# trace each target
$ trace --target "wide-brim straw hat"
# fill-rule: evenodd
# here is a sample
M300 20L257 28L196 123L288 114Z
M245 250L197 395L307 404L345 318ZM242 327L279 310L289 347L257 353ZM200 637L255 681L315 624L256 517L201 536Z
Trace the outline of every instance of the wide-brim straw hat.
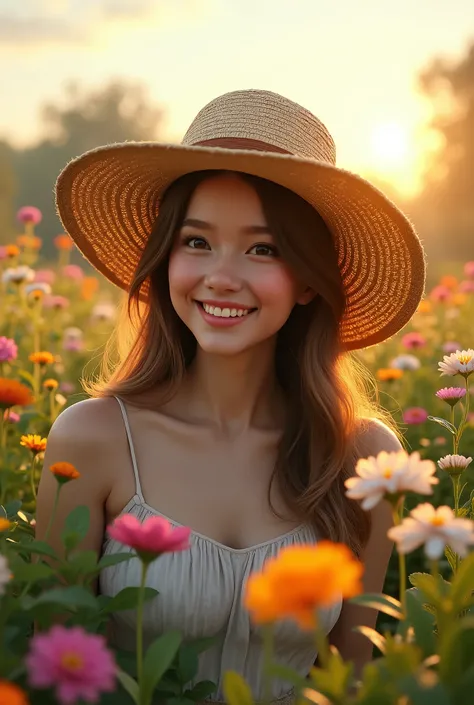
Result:
M56 201L58 213L64 227L86 259L109 280L124 290L128 290L145 244L159 212L160 197L171 183L184 174L204 170L227 170L246 173L267 179L291 190L311 204L321 215L333 236L347 302L340 330L340 340L346 350L368 347L389 338L403 327L415 312L424 290L425 262L423 249L413 226L404 214L374 186L354 173L336 167L335 143L327 129L317 117L299 105L275 93L261 90L242 90L225 94L208 103L194 119L181 144L165 144L157 142L128 142L108 145L91 150L71 161L59 175L56 186Z

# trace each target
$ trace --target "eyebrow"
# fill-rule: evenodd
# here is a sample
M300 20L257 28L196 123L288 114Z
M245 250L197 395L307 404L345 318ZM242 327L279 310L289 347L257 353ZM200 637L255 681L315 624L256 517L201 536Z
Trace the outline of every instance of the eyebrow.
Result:
M187 218L182 222L182 227L188 226L197 228L209 231L213 229L212 223L198 219L192 218ZM267 234L272 235L271 230L265 225L252 225L242 228L242 233L250 235L263 234Z

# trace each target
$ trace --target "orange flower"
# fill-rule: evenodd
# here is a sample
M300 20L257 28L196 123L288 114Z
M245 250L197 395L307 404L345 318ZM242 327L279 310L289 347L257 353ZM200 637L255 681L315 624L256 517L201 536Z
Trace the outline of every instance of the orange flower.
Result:
M7 519L3 517L0 517L0 533L8 530L11 526L11 522Z
M41 352L36 352L29 355L29 360L36 364L43 366L48 364L52 364L54 361L54 357L51 352L45 351L39 351Z
M98 288L99 282L95 277L84 277L82 281L81 288L81 296L83 300L91 300Z
M75 467L71 463L65 462L59 462L50 466L50 470L56 478L60 483L65 483L71 480L79 478L80 474Z
M395 368L382 368L377 371L376 376L378 380L383 381L393 381L402 378L403 374L403 370Z
M322 540L319 544L297 545L283 548L277 556L266 561L262 572L251 575L247 582L245 592L245 605L256 623L265 623L287 618L293 619L304 629L314 629L316 625L316 610L329 607L342 598L352 597L362 591L361 577L363 572L363 567L346 545Z
M19 249L16 245L10 244L11 245L6 245L5 250L7 257L13 258L18 256L20 254L20 250Z
M23 234L24 235L19 235L16 239L18 246L23 247L27 249L39 250L42 245L42 239L38 237L33 235Z
M56 390L59 384L57 380L51 378L47 378L49 379L44 380L43 385L47 390L51 391Z
M0 702L3 705L29 705L29 701L25 692L20 687L13 683L4 680L0 680Z
M40 452L44 452L46 448L47 443L47 439L35 434L30 434L21 436L20 445L30 449L34 456Z
M6 409L15 406L25 406L30 404L33 402L33 398L30 389L25 385L15 380L0 377L0 409Z
M450 289L455 289L458 285L458 279L454 276L450 275L446 275L441 277L440 281L440 285L446 287Z
M54 238L54 243L58 250L62 250L69 251L73 248L74 244L72 240L68 234L60 234Z
M432 310L432 305L430 301L428 300L421 300L417 308L417 312L420 313L430 313Z
M467 299L467 295L464 293L457 293L452 296L451 303L455 306L462 306L466 303Z

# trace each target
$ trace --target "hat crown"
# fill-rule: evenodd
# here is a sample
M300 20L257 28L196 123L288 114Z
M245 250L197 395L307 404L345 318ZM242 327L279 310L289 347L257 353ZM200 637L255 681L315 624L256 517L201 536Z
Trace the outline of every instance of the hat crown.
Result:
M193 146L225 140L242 140L240 148L246 149L245 140L250 144L259 143L264 151L267 144L269 151L276 151L335 165L336 161L336 150L334 140L324 124L309 111L298 104L276 93L253 89L230 92L216 98L199 111L182 140L182 145Z

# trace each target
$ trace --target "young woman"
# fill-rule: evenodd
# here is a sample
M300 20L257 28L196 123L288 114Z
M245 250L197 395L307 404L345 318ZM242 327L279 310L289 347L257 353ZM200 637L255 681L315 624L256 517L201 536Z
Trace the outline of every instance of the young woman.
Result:
M391 521L385 508L376 508L370 517L344 495L344 480L353 474L357 458L401 448L389 419L368 396L364 373L350 352L384 340L399 330L414 313L424 287L424 256L412 225L379 191L357 176L336 167L334 142L323 124L305 109L274 93L252 90L229 93L211 102L196 117L180 146L145 143L106 146L83 155L65 168L57 183L57 205L65 228L88 260L110 280L128 292L128 301L111 344L118 356L104 358L110 372L86 386L93 398L73 405L59 417L50 433L38 498L37 535L43 536L54 498L55 482L47 468L55 461L72 461L82 476L63 490L56 528L57 536L66 515L79 503L91 507L91 529L83 547L109 554L123 549L106 535L105 528L116 516L128 512L142 519L155 515L192 528L191 549L162 557L149 571L149 582L161 593L147 608L146 637L151 640L162 631L178 627L187 638L214 636L216 645L201 655L199 677L218 683L211 701L223 700L221 674L231 668L246 677L257 700L262 698L260 635L241 603L246 578L284 546L326 538L347 543L365 563L365 590L381 591L391 550L385 533ZM351 630L357 624L374 625L375 612L340 603L325 613L325 628L345 658L354 659L358 668L371 658L370 644ZM276 658L306 674L317 657L311 637L285 621L276 630ZM97 589L108 595L139 582L138 560L104 570ZM134 614L117 613L111 626L111 642L121 648L134 649ZM293 700L285 683L275 682L273 697L286 703Z

